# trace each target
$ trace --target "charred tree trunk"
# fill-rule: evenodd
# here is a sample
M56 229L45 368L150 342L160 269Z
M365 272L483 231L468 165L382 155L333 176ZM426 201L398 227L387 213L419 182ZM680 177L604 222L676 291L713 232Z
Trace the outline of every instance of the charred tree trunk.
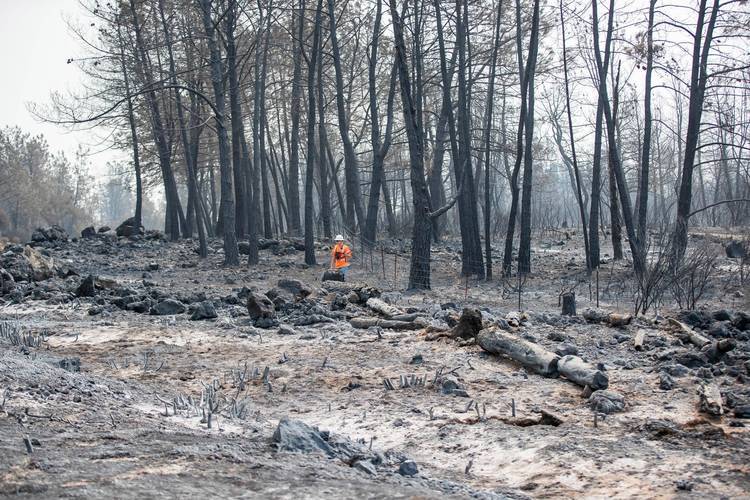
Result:
M336 87L336 100L338 115L338 124L344 150L345 163L344 161L346 188L347 201L352 204L356 215L358 226L363 227L365 222L365 218L360 188L359 169L354 147L349 136L349 123L344 100L344 87L340 53L337 36L336 25L336 18L334 0L328 0L328 9L329 19Z
M202 10L204 27L210 53L210 61L211 79L214 92L216 113L215 117L219 147L219 157L221 177L221 215L224 243L224 264L228 266L235 266L239 264L239 254L235 232L234 215L234 206L228 135L227 136L225 112L226 107L223 84L223 71L219 47L215 37L215 29L211 14L212 6L212 0L199 0Z
M133 155L133 163L136 185L136 197L134 218L136 227L143 226L142 216L143 196L143 191L138 140L136 129L136 124L130 86L129 73L126 66L124 49L125 43L121 31L120 17L118 16L117 21L118 37L120 44L120 60L127 100L126 100Z
M410 177L414 208L414 220L412 238L411 261L409 280L409 289L430 289L431 220L429 211L430 203L424 172L424 158L423 131L421 127L416 104L421 98L421 89L417 85L413 90L411 81L404 37L402 16L398 13L395 0L389 0L394 33L394 39L401 92L402 106L409 147L410 165Z
M530 253L531 239L531 198L532 194L534 119L535 91L535 81L536 65L539 42L539 25L540 9L539 0L535 0L532 21L530 45L526 66L527 105L525 132L524 170L523 181L520 236L518 260L518 273L527 273L531 272L531 257Z
M296 35L294 41L294 66L292 84L291 115L291 142L289 162L289 193L290 231L292 235L300 235L302 231L300 215L299 176L299 135L302 94L302 88L301 84L305 17L306 0L300 0L297 15Z
M322 0L318 0L316 8L313 41L309 62L307 82L308 86L307 154L305 188L305 212L304 221L305 263L309 265L316 265L316 260L314 242L314 212L313 197L315 150L315 117L316 113L315 92L315 76L320 47L322 4ZM324 152L319 151L321 159Z
M694 38L691 69L690 93L684 155L677 206L677 217L672 240L673 255L672 260L675 267L683 258L687 245L688 224L691 210L692 194L692 180L696 153L698 149L701 122L706 86L708 75L707 71L708 59L712 41L714 28L720 5L719 0L714 0L707 25L705 19L707 11L707 0L700 0L698 11L698 18ZM705 27L705 37L701 36Z

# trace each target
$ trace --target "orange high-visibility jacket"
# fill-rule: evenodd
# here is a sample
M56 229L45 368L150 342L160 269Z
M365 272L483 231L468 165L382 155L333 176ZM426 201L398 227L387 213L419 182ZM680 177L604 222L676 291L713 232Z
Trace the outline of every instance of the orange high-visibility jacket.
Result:
M339 243L333 246L332 252L334 259L334 265L336 269L349 266L349 261L352 256L352 252L349 246L343 243Z

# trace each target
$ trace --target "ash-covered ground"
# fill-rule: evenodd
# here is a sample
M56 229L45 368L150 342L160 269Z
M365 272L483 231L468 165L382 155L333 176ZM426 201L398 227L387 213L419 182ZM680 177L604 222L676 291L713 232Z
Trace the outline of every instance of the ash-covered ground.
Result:
M184 497L190 495L277 498L441 498L631 497L740 498L750 496L750 322L747 289L741 286L740 260L725 258L723 246L729 239L719 232L693 235L693 241L711 242L721 254L697 311L679 312L666 307L632 319L632 280L627 262L607 261L597 276L586 276L582 242L571 232L568 238L539 238L533 254L533 274L525 280L466 281L460 278L460 245L438 244L432 264L434 289L426 292L404 291L408 255L399 241L364 257L358 247L347 283L320 281L326 266L305 266L299 241L263 241L259 267L222 268L221 241L212 241L209 259L199 260L193 241L168 242L156 231L130 240L105 231L72 241L53 231L39 232L32 246L6 245L1 254L3 304L0 308L0 495L25 497ZM565 376L543 376L528 366L482 348L472 336L453 339L465 307L481 313L480 326L555 357L571 356L607 378L607 390L581 386ZM560 316L560 293L576 290L578 317ZM328 263L327 247L319 245L317 262Z

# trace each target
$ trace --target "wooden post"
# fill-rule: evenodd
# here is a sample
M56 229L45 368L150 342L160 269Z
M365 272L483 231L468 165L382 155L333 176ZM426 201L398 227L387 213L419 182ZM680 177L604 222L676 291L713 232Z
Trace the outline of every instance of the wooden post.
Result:
M384 247L381 246L381 259L383 275L383 279L386 279L385 260L384 255Z
M394 287L396 286L397 282L397 262L398 254L396 253L394 253Z
M600 306L599 301L599 269L597 266L596 271L596 304L597 308Z

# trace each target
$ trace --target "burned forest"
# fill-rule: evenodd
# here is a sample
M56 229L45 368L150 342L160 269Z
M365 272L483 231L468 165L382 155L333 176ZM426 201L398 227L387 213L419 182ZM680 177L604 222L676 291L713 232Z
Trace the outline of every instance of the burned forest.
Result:
M9 107L0 114L0 497L183 498L195 495L216 498L750 498L750 5L744 0L637 1L595 0L113 0L38 0L50 26L63 24L73 48L66 60L44 61L44 47L64 43L50 30L32 34L40 47L3 43L8 59L0 106L27 98L11 75L43 70L44 98L24 101L22 120ZM6 34L41 21L7 3L0 6ZM73 71L76 84L64 84L56 75Z

